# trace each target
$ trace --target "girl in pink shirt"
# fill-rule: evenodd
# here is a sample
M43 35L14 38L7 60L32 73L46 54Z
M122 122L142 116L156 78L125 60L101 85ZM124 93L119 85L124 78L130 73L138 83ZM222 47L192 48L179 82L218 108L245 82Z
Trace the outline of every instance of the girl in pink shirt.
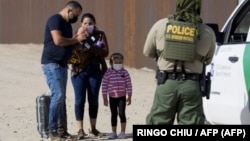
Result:
M113 139L118 138L122 139L126 138L125 130L126 126L126 113L125 115L126 101L129 106L131 103L132 89L132 85L130 76L128 72L123 66L123 55L120 53L113 53L110 58L110 66L111 66L105 73L103 77L102 84L102 93L105 107L106 106L108 106L108 102L110 107L111 113L111 120L112 132L109 136L109 139ZM116 133L117 127L117 118L118 114L119 114L121 125L121 132L117 137L117 131Z

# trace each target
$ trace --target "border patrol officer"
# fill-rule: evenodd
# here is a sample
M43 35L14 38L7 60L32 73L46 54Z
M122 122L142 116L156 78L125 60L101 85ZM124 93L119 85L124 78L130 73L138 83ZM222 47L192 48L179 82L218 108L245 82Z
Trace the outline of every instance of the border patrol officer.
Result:
M199 83L200 75L203 70L203 64L206 63L206 65L210 64L214 55L216 38L213 30L205 24L203 24L200 16L201 6L201 0L177 0L176 7L176 13L165 18L159 20L153 25L148 34L144 45L143 54L148 57L153 58L157 58L157 65L159 69L159 74L157 78L161 81L156 89L153 103L150 111L146 118L146 124L158 125L167 124L174 124L174 120L177 119L177 123L180 125L204 124L205 119L202 104L202 96ZM197 30L197 42L195 42L195 56L201 56L196 58L192 61L184 61L178 58L169 58L164 56L164 48L168 48L171 44L166 44L167 32L166 25L171 21L170 17L174 17L175 20L183 22L192 23ZM184 48L189 46L184 44L182 48L175 50L174 49L180 47L174 43L173 46L174 46L172 56L188 56L185 52L189 52ZM189 28L182 32L180 27L175 29L181 34L193 34ZM188 36L187 40L191 40ZM182 39L182 37L178 38L176 39Z

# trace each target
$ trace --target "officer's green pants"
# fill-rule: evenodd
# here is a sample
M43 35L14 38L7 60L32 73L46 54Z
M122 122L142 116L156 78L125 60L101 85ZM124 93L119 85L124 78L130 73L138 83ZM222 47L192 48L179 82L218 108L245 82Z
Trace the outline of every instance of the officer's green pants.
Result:
M186 81L178 80L173 80L169 79L163 84L159 85L156 89L156 90L152 107L150 113L147 115L146 120L146 124L152 125L173 124L175 120L175 116L177 116L176 118L178 125L183 125L204 124L205 117L204 116L202 101L202 95L200 91L199 81L185 80Z

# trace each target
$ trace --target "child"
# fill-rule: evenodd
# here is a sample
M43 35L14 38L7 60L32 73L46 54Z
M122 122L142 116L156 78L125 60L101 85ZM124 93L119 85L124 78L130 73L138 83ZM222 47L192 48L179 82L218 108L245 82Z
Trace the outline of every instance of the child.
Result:
M120 53L113 53L110 58L110 66L111 66L106 72L103 77L102 84L102 93L105 107L106 106L108 106L108 98L109 100L109 104L111 112L111 118L112 132L108 137L109 139L113 139L117 138L122 139L126 138L125 130L126 126L126 113L125 115L126 101L129 106L131 103L132 89L132 85L130 76L128 72L123 66L123 55ZM117 137L117 118L118 114L119 114L121 125L121 132Z

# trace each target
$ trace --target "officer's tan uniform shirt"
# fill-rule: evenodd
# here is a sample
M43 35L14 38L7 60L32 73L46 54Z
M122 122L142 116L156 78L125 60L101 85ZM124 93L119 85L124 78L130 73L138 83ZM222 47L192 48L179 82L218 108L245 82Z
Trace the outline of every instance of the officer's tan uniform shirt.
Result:
M176 61L171 60L167 60L162 57L162 54L157 54L157 50L161 53L165 45L165 32L166 24L168 21L167 17L158 21L153 25L148 34L145 43L144 47L143 52L144 55L152 58L156 58L158 55L158 61L157 63L160 70L164 70L170 72L172 72L174 67L174 62ZM204 24L201 24L200 29L200 39L198 39L197 45L196 47L197 53L203 56L205 56L205 60L207 64L210 64L212 60L214 54L215 48L216 43L215 45L216 40L215 35L212 29L208 26ZM195 60L193 63L185 62L185 71L188 73L202 73L202 62ZM179 64L176 70L181 72L181 69Z

